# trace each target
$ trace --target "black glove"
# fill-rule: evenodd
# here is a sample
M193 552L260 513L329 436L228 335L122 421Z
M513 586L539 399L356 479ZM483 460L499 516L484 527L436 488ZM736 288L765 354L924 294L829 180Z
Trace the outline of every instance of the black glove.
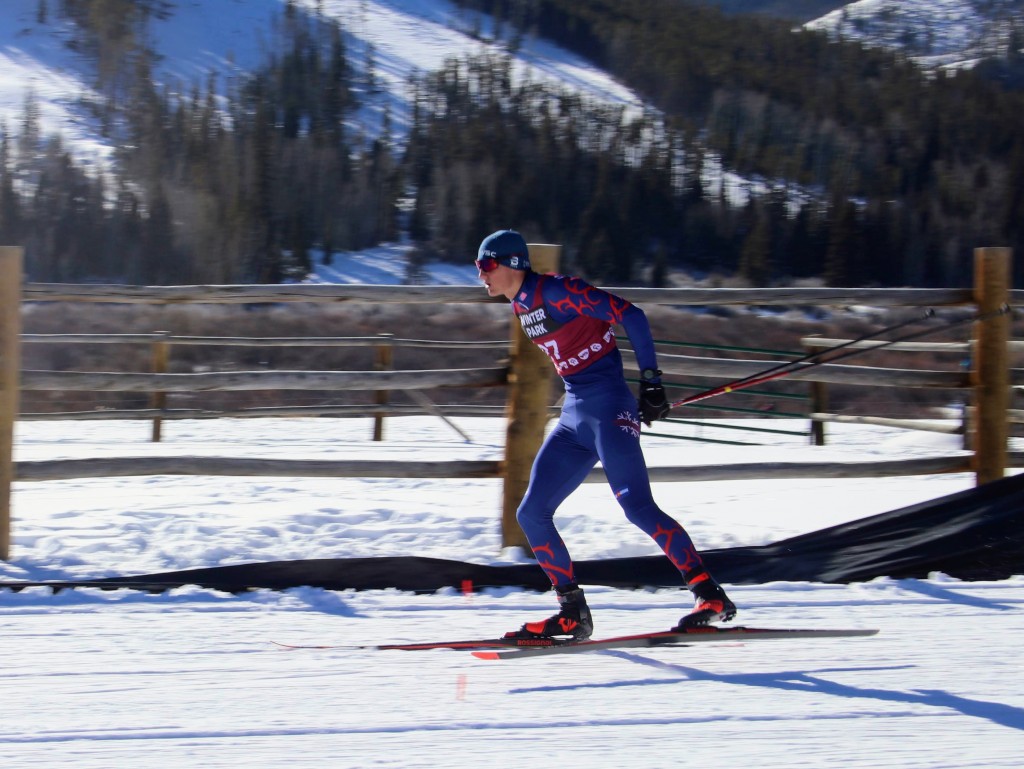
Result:
M638 410L642 421L649 427L653 421L666 417L671 409L666 397L664 386L659 382L657 383L641 379L639 387Z

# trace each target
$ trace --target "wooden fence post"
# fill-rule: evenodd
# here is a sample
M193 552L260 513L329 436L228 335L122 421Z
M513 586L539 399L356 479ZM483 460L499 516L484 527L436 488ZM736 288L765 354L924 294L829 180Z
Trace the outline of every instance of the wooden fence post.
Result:
M810 408L812 414L827 413L828 409L828 394L827 385L822 382L811 382L809 386ZM823 447L826 443L825 421L811 419L810 444ZM812 353L815 349L806 345L804 349L805 353Z
M376 347L375 360L375 371L381 371L393 370L393 334L387 333L378 334L382 343ZM374 418L373 440L379 442L383 440L384 423L385 413L376 411ZM390 397L389 391L375 391L375 405L387 405Z
M1009 313L995 314L1008 303L1011 277L1012 250L1008 248L977 248L974 254L974 297L979 315L990 316L975 324L974 364L971 373L975 404L973 468L976 474L976 485L1003 478L1007 462L1007 412L1010 403L1009 348L1011 317Z
M532 551L516 519L516 512L528 486L533 460L543 441L549 413L553 368L549 357L526 337L517 318L512 317L510 333L510 371L508 379L507 422L505 457L503 465L502 547L521 547L530 555ZM561 245L528 244L530 259L535 271L543 273L556 272L559 268Z
M10 556L11 540L11 496L14 477L13 450L14 426L19 412L20 356L20 311L23 265L23 250L19 247L0 247L0 560L8 560Z
M168 373L169 345L165 338L151 343L151 367L152 373ZM151 408L161 412L166 406L167 393L160 391L154 391L151 395ZM160 442L162 437L162 419L158 413L153 419L152 426L151 442ZM156 333L164 337L170 336L168 331L157 331Z

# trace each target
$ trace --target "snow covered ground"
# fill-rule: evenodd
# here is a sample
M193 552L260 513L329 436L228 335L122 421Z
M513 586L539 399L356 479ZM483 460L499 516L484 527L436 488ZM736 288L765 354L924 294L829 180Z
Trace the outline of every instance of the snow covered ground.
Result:
M0 591L1 761L5 766L143 767L472 767L517 765L784 767L1018 767L1024 748L1024 707L1017 642L1024 630L1024 576L1000 582L961 582L937 573L927 580L880 580L850 585L780 583L730 587L744 625L880 628L877 637L712 645L645 651L614 651L507 662L481 661L460 652L370 652L347 649L282 651L270 642L354 644L494 635L552 613L552 595L505 588L467 596L455 591L420 596L396 591L334 592L308 588L234 596L190 587L155 596L131 591ZM499 481L368 479L138 477L15 483L13 560L0 566L0 580L98 577L282 559L420 555L487 563L523 562L522 554L499 551ZM164 444L149 444L146 423L30 422L17 425L16 460L148 455L396 459L494 459L502 456L502 420L458 419L470 443L436 419L416 417L388 421L384 443L373 443L370 420L222 420L166 422ZM657 484L655 496L684 522L701 548L759 544L959 491L973 484L969 475L910 478ZM643 442L651 466L758 461L862 460L948 454L957 451L957 437L837 424L826 447L809 447L802 436L771 436L769 446L727 446L648 437ZM590 483L570 497L558 519L577 559L656 554L655 545L626 523L605 486ZM667 627L689 608L685 592L588 589L599 636ZM712 427L677 429L711 436Z

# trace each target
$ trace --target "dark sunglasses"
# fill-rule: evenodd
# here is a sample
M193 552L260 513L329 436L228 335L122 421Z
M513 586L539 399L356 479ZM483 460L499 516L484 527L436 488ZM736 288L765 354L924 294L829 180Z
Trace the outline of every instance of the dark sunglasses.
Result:
M487 273L494 271L499 266L500 262L496 257L489 256L487 257L478 258L475 263L480 272Z

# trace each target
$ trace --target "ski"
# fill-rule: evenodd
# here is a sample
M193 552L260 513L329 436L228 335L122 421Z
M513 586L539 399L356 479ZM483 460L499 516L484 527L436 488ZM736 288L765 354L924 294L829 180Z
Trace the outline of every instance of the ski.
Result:
M662 646L687 646L695 643L732 641L740 643L757 640L809 638L829 638L871 636L879 633L877 629L761 628L739 626L727 628L705 626L682 632L666 631L629 635L577 642L568 642L532 648L521 648L500 650L488 649L471 650L474 657L487 660L516 659L551 654L588 652L624 648L644 648Z
M328 650L333 649L379 651L423 651L444 649L470 651L477 658L491 660L534 656L547 654L598 651L605 649L669 646L684 646L701 642L726 641L744 642L752 640L870 636L878 633L878 629L798 629L792 628L780 629L745 627L741 626L726 628L706 626L684 632L660 631L578 642L568 639L536 638L500 638L404 643L358 645L348 644L333 645L307 644L294 644L270 641L279 648L289 650Z
M307 649L340 649L385 651L389 650L408 651L423 651L439 649L464 650L551 648L564 645L573 644L572 640L562 639L495 638L491 639L458 640L450 641L359 645L340 645L294 644L271 641L277 647L290 650Z

